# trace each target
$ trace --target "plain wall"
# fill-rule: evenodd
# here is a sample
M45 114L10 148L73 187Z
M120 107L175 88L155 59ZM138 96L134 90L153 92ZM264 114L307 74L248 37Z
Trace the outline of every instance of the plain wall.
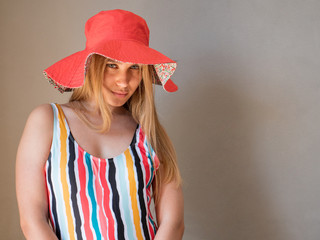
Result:
M320 60L320 2L315 0L219 0L185 1L115 0L110 1L96 0L89 1L79 0L12 0L0 2L1 50L1 125L1 155L0 182L1 196L0 239L24 239L20 230L15 191L14 169L16 150L27 116L34 107L43 103L67 101L69 95L62 95L45 80L42 74L43 69L66 56L83 49L85 45L84 26L86 20L101 10L120 8L132 11L144 17L148 22L151 32L151 46L179 62L173 78L180 88L176 94L167 94L158 86L156 93L158 111L161 119L176 147L184 183L185 209L185 240L204 239L235 240L320 240L320 160L320 83L319 78Z

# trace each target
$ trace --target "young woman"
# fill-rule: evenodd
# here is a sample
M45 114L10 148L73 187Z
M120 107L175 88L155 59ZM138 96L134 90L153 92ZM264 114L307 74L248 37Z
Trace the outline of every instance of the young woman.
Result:
M45 75L60 92L73 90L69 103L60 105L56 104L42 105L33 110L28 119L18 149L16 167L16 187L22 230L27 239L161 239L169 240L182 239L184 229L183 210L183 197L181 187L181 180L172 143L159 122L154 104L153 87L154 83L160 83L166 91L173 92L178 89L170 78L176 67L176 62L149 47L149 29L144 19L130 12L122 10L111 10L98 13L87 21L85 31L87 40L85 49L61 60L44 71ZM151 214L150 207L153 198L155 203L156 222Z

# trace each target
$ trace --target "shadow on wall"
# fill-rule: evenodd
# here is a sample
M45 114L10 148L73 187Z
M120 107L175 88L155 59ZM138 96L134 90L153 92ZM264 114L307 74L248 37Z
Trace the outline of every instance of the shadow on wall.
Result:
M183 102L178 104L178 110L171 122L180 123L175 126L178 130L178 136L174 136L181 168L184 180L185 212L185 222L186 228L184 240L203 239L237 240L242 239L248 240L255 239L264 240L291 239L277 218L277 210L268 185L266 174L263 170L263 159L259 154L259 131L265 131L266 122L276 114L273 108L246 93L246 88L234 88L243 79L226 75L218 76L213 73L213 69L194 73L197 78L197 82L187 79L188 89L182 89L184 97Z

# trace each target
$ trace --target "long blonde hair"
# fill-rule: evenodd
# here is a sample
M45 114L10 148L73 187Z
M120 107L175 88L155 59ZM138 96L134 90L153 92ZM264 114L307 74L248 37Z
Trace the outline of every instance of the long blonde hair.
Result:
M133 118L141 125L143 130L147 137L148 141L156 153L160 161L160 167L162 170L162 174L155 173L155 183L153 186L153 193L157 204L159 198L159 193L162 183L175 182L178 187L181 183L181 178L177 163L177 159L175 150L171 141L165 130L160 123L157 114L154 101L154 90L153 86L154 76L153 65L142 65L141 70L142 81L137 89L126 104L126 108L131 112ZM88 64L85 82L83 86L74 90L69 102L73 104L75 110L79 116L88 126L97 131L102 132L106 132L110 129L112 115L104 98L101 90L102 86L102 80L104 76L105 69L108 59L103 56L95 54L90 57L90 63ZM92 124L81 111L81 102L94 98L95 101L96 111L99 111L102 117L103 123L99 126Z

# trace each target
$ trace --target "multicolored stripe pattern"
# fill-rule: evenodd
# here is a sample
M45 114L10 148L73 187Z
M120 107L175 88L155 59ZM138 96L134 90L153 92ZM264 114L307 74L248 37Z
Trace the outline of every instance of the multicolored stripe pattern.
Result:
M54 129L51 150L45 166L45 172L47 187L50 220L58 239L81 239L85 240L98 239L130 239L154 239L157 227L150 210L152 181L155 173L159 166L159 161L153 150L148 144L144 133L139 125L136 130L130 146L121 154L113 158L103 159L92 156L80 147L73 137L61 107L57 104L51 104L54 112Z

